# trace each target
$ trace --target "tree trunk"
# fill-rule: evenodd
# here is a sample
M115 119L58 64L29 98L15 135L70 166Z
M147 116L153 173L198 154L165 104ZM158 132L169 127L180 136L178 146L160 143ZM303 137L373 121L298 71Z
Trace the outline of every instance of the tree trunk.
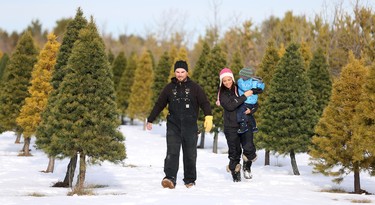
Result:
M130 125L134 125L134 119L132 119L134 118L130 119Z
M16 137L15 144L20 144L21 137L21 133L20 132L16 132Z
M264 163L265 166L270 165L270 151L266 149L265 152L265 165Z
M362 192L360 184L360 177L359 166L357 162L355 163L354 164L354 192L357 194L362 194Z
M296 161L294 150L291 150L290 154L291 162L292 167L294 175L300 175Z
M26 137L25 139L24 137L24 145L22 151L23 149L23 153L22 156L31 156L30 152L28 151L30 151L29 146L30 148L30 144L31 138L30 137Z
M198 147L199 148L204 149L205 139L205 132L203 129L201 133L200 136L201 134L200 139L200 143Z
M69 163L67 169L66 175L63 182L64 187L72 187L72 184L76 167L77 163L77 154L75 155L71 158Z
M49 161L48 166L45 172L46 173L53 173L54 169L55 161L55 157L51 157L53 156L49 157Z
M121 119L121 125L126 125L126 121L124 116L122 115L120 115Z
M216 130L214 133L213 149L213 153L217 153L218 149L218 133Z
M85 156L84 154L80 154L80 161L79 168L79 172L76 188L77 191L82 191L84 189L84 185L86 169L86 165Z
M145 117L144 121L143 130L147 130L147 127L146 129L147 125L147 119Z

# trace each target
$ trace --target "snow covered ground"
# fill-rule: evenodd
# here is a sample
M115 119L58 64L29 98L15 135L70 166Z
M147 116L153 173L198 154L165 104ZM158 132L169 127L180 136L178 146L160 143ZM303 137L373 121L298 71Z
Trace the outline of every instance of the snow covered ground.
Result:
M364 202L368 204L375 204L375 195L358 195L354 194L321 192L332 188L342 189L349 192L353 191L353 174L348 175L340 185L334 184L331 179L320 174L312 174L312 167L308 165L309 161L309 156L305 154L297 154L297 161L301 175L293 176L289 157L271 155L271 166L264 166L264 150L257 151L258 159L253 165L253 179L234 183L224 167L228 164L226 140L221 132L219 138L219 154L212 153L212 135L207 135L204 149L198 149L198 158L197 167L198 177L195 188L187 189L183 184L183 169L181 160L176 189L162 189L160 182L164 176L163 165L166 151L165 132L165 125L154 125L152 131L144 131L141 122L136 125L121 126L120 129L126 137L127 158L124 163L117 165L105 162L101 165L93 165L88 167L86 175L86 185L91 186L99 186L103 188L93 188L95 195L85 196L67 196L70 188L52 188L52 184L58 181L62 181L65 175L68 159L56 160L55 173L47 173L39 172L47 168L48 159L43 152L32 147L32 157L17 157L18 151L22 149L22 144L14 144L15 136L13 132L0 133L0 205L36 204L43 205L47 204L60 205L72 204L77 205L100 205L121 204L125 205L142 204L205 204L209 205L218 204L242 204L273 205L278 204L299 205L322 204L326 205L337 204L353 204L353 201ZM361 173L361 188L371 193L375 193L375 177L371 177L366 173Z

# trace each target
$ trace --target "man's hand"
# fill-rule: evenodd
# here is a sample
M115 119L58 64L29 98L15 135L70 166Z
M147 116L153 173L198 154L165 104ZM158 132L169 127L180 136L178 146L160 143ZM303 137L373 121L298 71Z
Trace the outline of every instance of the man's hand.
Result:
M204 127L206 132L210 132L212 128L213 124L213 116L207 115L209 116L205 116Z
M152 128L152 123L148 122L146 126L147 130L151 130Z

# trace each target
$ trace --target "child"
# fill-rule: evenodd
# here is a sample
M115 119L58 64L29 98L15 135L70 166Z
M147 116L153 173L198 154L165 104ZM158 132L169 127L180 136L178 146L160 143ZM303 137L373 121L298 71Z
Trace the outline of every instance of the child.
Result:
M237 133L244 133L248 131L247 121L252 125L252 132L258 132L258 128L257 128L255 119L253 114L257 110L258 106L257 99L258 101L258 94L263 92L265 86L261 78L253 77L254 70L251 67L249 68L245 68L241 69L239 73L240 77L237 84L238 88L239 95L242 95L245 91L249 90L253 90L253 95L249 96L245 102L238 108L237 113L237 122L241 125ZM251 111L249 115L245 114L245 112L248 108Z

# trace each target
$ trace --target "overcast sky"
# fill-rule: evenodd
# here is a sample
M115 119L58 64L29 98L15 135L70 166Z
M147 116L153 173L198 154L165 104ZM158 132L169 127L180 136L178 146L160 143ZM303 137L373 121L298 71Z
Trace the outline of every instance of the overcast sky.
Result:
M223 29L234 25L239 22L250 19L257 25L265 19L272 15L278 17L283 17L286 11L292 11L296 15L305 14L309 19L313 19L315 14L327 13L324 8L328 8L328 14L338 2L343 2L343 7L349 11L352 10L353 0L104 0L0 0L0 28L9 32L15 31L19 32L26 28L32 21L38 19L41 23L44 29L51 30L55 25L56 21L63 18L74 17L77 8L81 7L87 19L93 14L95 21L101 32L112 33L115 37L119 34L134 34L143 35L146 33L160 28L159 24L167 19L176 20L179 22L174 26L179 31L183 30L192 31L196 33L203 33L206 28L214 23L214 5L216 5L217 17L217 21ZM361 2L375 7L375 0L361 0Z

